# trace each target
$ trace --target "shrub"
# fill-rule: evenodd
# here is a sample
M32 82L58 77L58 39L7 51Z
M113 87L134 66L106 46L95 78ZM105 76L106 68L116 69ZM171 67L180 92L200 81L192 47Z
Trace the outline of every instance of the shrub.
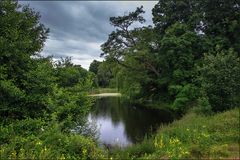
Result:
M61 126L53 121L47 125L43 120L37 119L25 119L27 120L18 121L13 124L5 125L1 124L0 135L1 140L0 147L0 159L65 159L63 158L72 159L104 159L105 154L97 145L94 141L89 138L83 136L78 134L70 133L65 133L61 131Z
M189 108L189 104L195 100L198 94L196 86L195 86L192 84L187 84L183 86L179 85L171 86L169 87L169 91L174 95L175 93L176 97L176 98L173 103L172 108L179 113L186 113L186 112Z
M208 97L204 96L199 98L198 97L198 102L197 102L198 104L196 108L193 110L197 113L200 114L204 114L208 115L206 114L210 115L212 112L212 108L210 104L209 103Z
M201 90L203 90L208 98L209 103L211 106L213 111L217 112L218 111L223 111L235 107L239 101L240 78L240 59L237 55L233 50L230 49L226 51L219 51L215 54L212 53L204 55L203 61L202 65L199 65L198 68L199 75L197 79L199 80Z

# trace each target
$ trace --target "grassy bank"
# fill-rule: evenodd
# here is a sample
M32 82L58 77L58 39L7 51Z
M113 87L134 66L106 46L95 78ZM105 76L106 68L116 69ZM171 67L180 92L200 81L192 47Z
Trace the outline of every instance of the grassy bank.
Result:
M189 113L180 120L176 121L171 124L167 126L162 126L156 135L149 139L144 140L142 143L128 147L124 149L116 148L111 151L110 156L114 158L121 159L164 159L197 158L205 158L224 159L229 158L233 159L235 158L239 158L239 109L232 109L234 110L227 111L223 113L219 113L212 116L205 116L197 115L193 113Z

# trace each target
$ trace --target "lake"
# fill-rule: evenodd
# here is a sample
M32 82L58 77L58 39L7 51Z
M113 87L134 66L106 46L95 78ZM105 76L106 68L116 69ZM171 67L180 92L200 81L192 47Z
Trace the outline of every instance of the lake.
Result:
M97 126L99 135L99 139L102 144L113 145L117 144L121 146L125 146L142 141L144 137L156 131L157 128L162 124L171 122L173 119L171 113L165 110L148 109L141 107L134 106L127 103L122 100L121 97L100 97L96 99L95 105L92 108L88 116L88 122L94 122Z

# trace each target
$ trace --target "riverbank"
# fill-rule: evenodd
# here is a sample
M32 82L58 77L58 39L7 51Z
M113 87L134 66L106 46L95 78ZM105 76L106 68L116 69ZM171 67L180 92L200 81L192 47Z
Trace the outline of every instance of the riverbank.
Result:
M122 96L122 94L118 92L119 91L115 88L95 88L90 91L89 92L89 96L92 97L118 97Z
M197 115L194 113L189 113L184 116L181 120L176 121L169 125L161 127L156 135L149 139L144 140L142 143L127 147L123 149L119 148L115 148L110 151L110 157L118 159L175 159L188 158L197 159L202 158L219 159L223 158L238 159L239 157L239 109L237 108L232 110L210 116Z
M121 95L121 93L100 93L98 94L91 94L88 96L95 97L120 97Z
M119 92L117 88L92 88L89 92L89 94L93 94L108 93L118 93Z

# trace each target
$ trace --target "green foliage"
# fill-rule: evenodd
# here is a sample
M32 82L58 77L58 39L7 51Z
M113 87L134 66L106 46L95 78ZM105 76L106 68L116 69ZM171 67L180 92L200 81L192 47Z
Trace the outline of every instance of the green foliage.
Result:
M198 101L206 112L208 110L220 111L224 110L221 106L229 108L239 102L239 95L235 95L235 90L231 91L230 87L238 89L239 82L237 81L239 73L238 68L239 47L240 33L237 29L240 25L240 6L239 2L232 0L226 2L204 1L173 0L173 1L162 0L157 3L153 9L153 20L154 26L135 28L131 24L144 22L142 15L144 12L142 7L138 8L133 12L131 12L127 15L110 18L110 22L117 29L109 35L108 39L101 47L107 63L114 63L120 68L111 75L121 83L116 83L122 93L134 101L139 101L143 102L150 101L163 101L168 103L172 103L172 108L179 113L184 113L194 104ZM220 64L214 70L211 80L212 85L216 79L220 83L214 87L209 86L204 87L199 84L208 85L208 82L203 82L204 77L209 80L211 76L204 73L197 74L204 71L200 71L194 67L200 64L207 65L213 63ZM220 62L212 62L204 57L204 53L208 53L208 57L216 55L216 47L218 52L223 51L227 55L231 55L234 50L237 53L234 58L228 58L224 64ZM227 71L227 67L232 68L235 64L235 69ZM202 79L202 82L196 82L195 79ZM210 105L216 105L211 107L206 104L208 100ZM206 67L206 72L211 70L211 68ZM228 76L223 77L226 71ZM236 84L231 86L229 83ZM208 97L203 98L204 94ZM219 105L218 109L215 108ZM235 59L235 61L229 62Z
M118 84L118 81L113 77L116 77L116 71L118 68L118 66L110 61L106 61L100 62L96 60L95 60L90 64L89 71L93 73L94 73L94 87L100 87L104 88L108 87L117 88Z
M239 120L239 109L235 109L230 111L212 116L199 116L192 114L187 115L181 120L175 122L169 126L161 129L158 135L161 136L177 137L183 144L188 147L188 151L192 156L188 158L194 158L207 157L218 158L222 156L226 157L230 156L229 151L230 146L235 144L239 138L238 130ZM215 154L213 150L217 146L221 147L222 145L227 147L221 151L222 153Z
M40 15L31 9L27 7L21 7L16 2L6 1L1 1L0 5L1 23L0 39L1 57L0 61L1 67L5 67L4 77L9 80L13 80L18 82L17 87L21 87L21 82L19 82L19 78L27 78L23 75L31 69L32 65L32 61L30 57L35 55L41 50L46 39L48 33L48 29L45 28L39 21Z
M198 46L199 42L204 43L204 40L194 32L190 30L187 24L174 23L165 30L165 34L159 36L157 30L151 27L136 28L131 30L121 28L123 22L121 20L117 25L120 36L128 40L127 42L117 41L117 37L113 38L110 34L108 41L102 45L102 49L107 60L108 63L110 59L114 59L120 65L120 69L115 77L120 80L119 86L122 92L129 97L135 99L154 100L162 100L167 101L176 99L176 95L170 95L168 90L169 86L178 85L186 85L187 83L191 83L194 71L194 63L201 58L202 53L205 49L200 46ZM117 49L117 44L122 45L121 49ZM123 16L122 18L131 18L130 14L128 17ZM141 12L135 12L140 16ZM187 96L182 98L188 98Z
M18 159L76 159L102 159L105 153L100 149L97 146L91 139L82 136L78 134L68 133L62 133L60 125L54 122L47 124L44 120L38 119L29 119L29 118L7 125L1 125L0 134L1 132L0 155L0 159L7 159L11 158Z
M52 114L51 116L55 117L58 122L63 122L63 128L66 129L71 129L79 125L83 125L85 121L86 115L92 103L91 99L89 99L86 95L86 93L79 92L77 88L76 91L72 91L68 89L60 89L56 87L55 87L53 92L51 96L49 96L47 102L49 105L48 107Z
M205 1L194 0L190 1L186 0L176 0L170 1L166 0L162 0L157 3L153 9L153 22L160 33L164 34L165 30L170 26L177 22L188 25L190 30L198 32L200 34L204 33L211 41L212 45L216 45L221 43L221 46L225 49L232 47L239 53L239 40L240 31L236 28L239 28L240 24L240 6L240 2L234 0L224 1L212 0L214 1L203 0Z
M194 109L196 113L201 114L207 114L205 115L210 114L213 112L212 109L211 105L209 103L209 99L205 96L200 97L202 98L198 98L198 102L197 102L198 104L196 108Z
M182 86L176 85L178 86L170 86L169 91L174 95L176 95L176 98L173 103L172 108L179 113L186 113L186 112L189 108L192 102L197 98L198 94L197 90L199 89L195 86L191 84L187 84L187 85Z
M186 23L190 24L192 30L194 29L195 25L197 25L200 23L199 14L197 11L200 9L201 5L197 0L192 1L182 0L175 0L171 1L165 0L161 0L163 1L160 1L154 6L153 11L153 21L156 26L160 32L164 32L166 28L177 22L183 23L187 24Z
M0 62L0 113L1 117L0 128L0 159L7 159L96 159L103 158L103 152L97 146L90 136L87 135L83 136L81 131L75 132L75 127L84 127L86 120L86 116L92 103L92 99L86 95L88 91L92 86L93 82L93 73L88 72L80 66L73 65L69 57L54 63L51 57L44 58L38 55L42 48L47 35L48 31L39 21L40 15L25 5L23 8L14 1L1 1L0 4L0 51L1 55Z
M111 86L111 82L113 79L114 73L113 73L115 69L117 66L111 64L113 63L109 63L105 61L103 61L98 67L98 71L96 77L97 75L98 86L101 87L117 87L115 86Z
M166 154L167 157L171 159L180 159L188 157L190 153L189 154L187 146L182 143L177 137L170 137L163 135L165 136L156 136L154 140L154 144L157 149L156 153L160 155L162 154Z
M210 2L210 1L205 0L203 6L205 6L201 8L201 14L205 14L204 15L202 19L204 26L206 23L206 27L203 27L203 32L210 36L211 37L213 41L212 43L216 45L220 44L223 49L227 49L232 48L236 51L237 51L239 57L240 50L240 46L239 44L240 40L239 35L240 37L239 25L240 27L240 2L238 1L232 0L219 2L215 0ZM214 15L218 15L219 16L214 16Z
M0 111L1 117L6 116L10 116L13 118L19 118L23 117L26 113L26 111L32 101L37 101L41 98L36 96L38 95L34 95L30 99L30 92L27 87L31 84L26 83L32 75L33 77L34 71L37 67L38 63L31 58L32 56L36 56L38 52L40 52L46 39L48 31L39 21L40 17L39 13L33 11L33 10L26 6L22 7L15 2L7 1L1 1L0 4L0 29L1 27L0 36L0 54L1 52L0 65L1 70L0 73L0 82L1 86L0 91L1 91L0 95L1 99L0 104ZM44 80L47 84L50 80L43 76ZM45 107L40 104L38 109L40 110ZM33 105L33 110L37 109ZM43 85L49 85L44 83L43 83ZM37 89L38 85L34 87ZM39 86L39 90L42 86ZM45 75L49 73L47 72ZM40 99L40 103L42 102Z
M28 72L25 73L26 78L24 81L22 78L22 80L24 87L25 85L24 90L26 94L22 103L23 104L17 104L17 107L24 105L25 108L22 111L22 115L27 116L34 117L38 117L42 116L45 111L49 111L48 104L46 103L48 99L51 92L53 92L53 88L56 78L54 75L54 72L53 67L51 63L51 60L47 58L39 58L41 59L37 59L32 63L35 63L33 69Z
M94 61L91 63L89 67L89 71L95 74L94 81L94 85L93 83L94 87L97 87L102 84L101 83L99 80L99 75L102 75L99 73L98 75L99 66L103 63L96 60L92 60Z
M216 55L212 54L206 54L204 57L202 64L198 68L199 74L198 78L199 82L201 85L201 89L205 92L208 99L209 103L212 107L213 111L221 111L226 110L232 108L237 105L239 97L239 93L238 92L240 88L240 60L236 53L232 50L231 49L227 51L217 51Z
M99 66L97 75L98 81L99 86L105 87L109 86L110 82L110 80L112 77L111 69L105 64L103 64L103 63Z
M110 156L111 157L114 159L137 159L139 157L143 157L149 154L150 154L154 153L155 149L155 148L154 144L150 141L146 139L145 139L141 142L143 143L136 144L132 146L129 146L123 149L121 148L116 147L109 153L111 153Z
M89 87L87 83L89 82L87 82L89 78L92 80L91 74L87 72L88 71L84 69L79 65L75 65L71 62L71 58L67 57L65 59L61 58L61 60L56 62L55 61L56 66L55 73L56 75L54 76L58 77L57 82L58 83L60 87L69 88L73 87L78 84L80 83L84 84Z
M90 64L89 69L89 71L94 73L95 74L99 73L98 72L98 68L101 63L102 62L100 62L96 60L92 60L94 61Z

